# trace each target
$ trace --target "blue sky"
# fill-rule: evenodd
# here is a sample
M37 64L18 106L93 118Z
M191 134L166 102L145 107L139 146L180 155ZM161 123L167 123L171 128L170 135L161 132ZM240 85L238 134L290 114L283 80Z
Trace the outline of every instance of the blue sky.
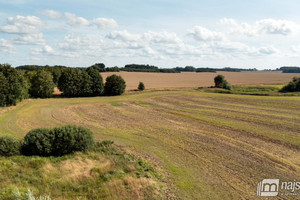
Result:
M185 1L173 0L125 0L121 1L105 0L94 1L90 0L81 1L77 0L46 0L42 1L32 0L0 0L0 63L9 63L15 66L26 64L81 66L85 67L102 61L108 66L122 66L132 63L140 63L156 65L160 67L171 67L191 65L198 67L236 67L249 68L255 67L261 69L279 67L285 65L300 65L300 17L299 13L300 5L297 1L257 0L248 1L234 0L223 1L219 0L189 0Z

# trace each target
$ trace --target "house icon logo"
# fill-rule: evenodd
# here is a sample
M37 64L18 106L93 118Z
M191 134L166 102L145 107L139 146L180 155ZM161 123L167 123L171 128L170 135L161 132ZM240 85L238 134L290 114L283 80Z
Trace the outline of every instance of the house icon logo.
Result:
M264 179L264 180L258 183L257 190L257 196L265 196L265 197L269 196L269 197L273 196L277 196L279 192L279 179Z

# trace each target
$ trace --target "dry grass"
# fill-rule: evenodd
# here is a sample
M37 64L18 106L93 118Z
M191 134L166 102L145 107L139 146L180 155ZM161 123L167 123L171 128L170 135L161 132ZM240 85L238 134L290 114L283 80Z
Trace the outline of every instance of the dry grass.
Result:
M129 90L137 89L138 85L140 81L144 82L146 89L170 89L206 87L213 86L214 84L213 80L216 75L220 74L224 75L228 82L234 85L254 85L263 84L284 83L288 83L294 77L300 74L292 74L277 72L228 72L206 73L183 72L181 73L154 73L132 72L107 72L102 74L104 81L107 76L114 74L121 75L125 80L127 85L126 89Z
M258 182L266 178L277 178L289 181L300 180L300 97L286 97L237 95L210 93L192 90L190 91L151 91L132 93L122 96L110 97L56 99L45 99L33 100L6 112L0 118L0 131L20 136L24 136L29 129L46 126L57 126L57 124L78 124L91 128L97 140L109 139L132 150L146 156L159 165L166 177L162 180L173 186L171 190L176 192L177 196L186 199L256 199L256 187ZM119 188L120 181L110 182L111 187ZM131 196L138 199L133 190Z

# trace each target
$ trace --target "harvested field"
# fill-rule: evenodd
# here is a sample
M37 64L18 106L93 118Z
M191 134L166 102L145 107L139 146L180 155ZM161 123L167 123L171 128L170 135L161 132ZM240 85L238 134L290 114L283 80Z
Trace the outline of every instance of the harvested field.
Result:
M181 73L155 73L133 72L109 72L101 73L104 79L108 76L114 74L121 75L125 79L127 87L126 89L129 90L137 89L138 84L140 81L144 82L147 89L162 89L187 88L208 87L214 85L213 78L218 74L223 74L230 84L235 85L253 85L264 84L285 83L290 82L292 78L296 76L300 76L300 74L289 73L282 73L278 71L272 72L259 72L228 72L206 73L183 72Z
M37 99L25 102L1 114L0 119L0 130L1 134L15 135L22 138L30 129L41 127L52 127L65 124L71 124L82 125L93 130L96 140L112 140L130 150L146 157L155 163L167 177L163 181L168 183L177 197L184 199L256 199L256 188L259 181L268 178L278 178L282 180L291 181L300 179L300 97L286 97L235 95L208 93L193 90L187 91L150 91L134 93L115 97ZM275 197L272 199L289 199L285 197ZM274 82L279 82L274 78Z

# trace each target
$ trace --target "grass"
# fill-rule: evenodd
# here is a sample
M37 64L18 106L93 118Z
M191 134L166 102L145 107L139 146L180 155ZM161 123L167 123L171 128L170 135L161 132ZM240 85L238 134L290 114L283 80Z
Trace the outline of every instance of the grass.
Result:
M49 195L52 199L133 199L161 199L161 188L156 179L157 175L153 168L146 162L142 159L122 151L109 143L98 143L100 144L88 153L77 153L60 157L39 157L35 156L31 157L19 156L7 157L9 158L0 157L0 168L1 172L0 177L0 199L5 200L9 200L14 199L14 191L19 190L22 195L29 189L33 191L34 195L39 196Z
M262 96L300 96L300 92L296 92L282 93L278 91L285 85L281 84L264 84L266 85L254 86L238 86L240 85L233 86L233 90L229 90L214 88L199 88L206 92L218 93L231 94L253 95Z
M27 101L4 112L0 117L0 133L14 135L22 137L31 129L41 127L53 127L58 125L73 124L85 126L93 131L96 141L113 140L118 145L135 154L145 157L161 174L161 181L167 184L166 192L169 197L175 196L182 199L256 199L256 189L257 183L266 178L278 178L284 180L296 180L300 178L300 134L300 96L262 96L206 92L202 90L183 90L130 92L125 95L116 97L108 97L57 99L40 99ZM66 184L58 187L70 191L68 195L84 190L88 195L91 187L78 187ZM238 90L242 93L272 92L276 86L269 85L267 90L254 87ZM119 188L122 178L107 184L108 188ZM14 185L8 177L1 178L7 187ZM116 168L115 176L119 177L123 176L120 168ZM116 199L113 192L106 191L110 199ZM12 162L9 159L3 159L0 163ZM33 191L39 194L38 188ZM32 173L38 173L33 169ZM128 180L129 185L132 180ZM47 160L42 162L51 162Z

